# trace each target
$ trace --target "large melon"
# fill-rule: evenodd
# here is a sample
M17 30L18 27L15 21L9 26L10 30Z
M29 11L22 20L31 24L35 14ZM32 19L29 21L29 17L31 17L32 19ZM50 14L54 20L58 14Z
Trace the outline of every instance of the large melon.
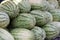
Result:
M9 25L10 20L8 15L4 12L0 12L0 27L4 28L7 27L8 23Z
M53 21L60 21L60 9L53 9L55 10L50 10L50 14L51 13L53 17Z
M35 26L37 27L35 27L31 30L35 35L35 40L44 40L46 38L46 34L44 30L39 27Z
M45 10L47 9L47 1L45 0L29 0L29 1L31 5L33 10L34 9Z
M23 12L29 12L31 8L31 6L28 0L13 0L14 3L18 6L22 13Z
M1 28L0 29L0 40L14 40L13 36L7 31Z
M35 23L39 26L42 26L48 23L52 22L53 19L51 14L49 12L45 11L35 10L33 10L29 13L32 14L34 17L35 15L36 21L38 23Z
M34 40L35 39L34 34L33 32L27 29L21 28L17 28L12 30L11 29L11 34L14 36L15 40Z
M45 29L46 34L46 38L51 40L52 39L58 36L59 34L59 32L56 26L51 24L50 22L49 24L47 24L44 26L43 27L44 31Z
M13 27L20 28L25 28L29 29L33 28L36 23L35 17L30 14L26 13L21 13L18 17L13 20L12 23L11 23Z
M19 14L19 10L15 3L11 1L3 1L2 3L1 1L0 7L0 11L6 12L9 16L10 18L14 18Z

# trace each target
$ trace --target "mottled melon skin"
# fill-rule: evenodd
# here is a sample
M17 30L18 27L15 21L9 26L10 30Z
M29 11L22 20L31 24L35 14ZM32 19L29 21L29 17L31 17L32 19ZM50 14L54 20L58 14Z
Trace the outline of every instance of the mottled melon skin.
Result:
M0 28L0 40L14 40L13 36L7 31L4 29Z
M7 26L10 22L9 16L4 12L0 12L0 27L2 28L6 28Z
M36 20L37 24L36 22L37 26L42 26L48 23L52 22L53 19L51 14L49 12L45 11L35 10L33 10L29 13L32 14L34 17L35 15Z
M35 27L31 30L35 35L35 40L44 40L46 38L46 34L44 30L42 28L35 26L37 27Z
M18 17L13 20L11 24L12 24L13 27L19 28L23 28L32 29L36 23L35 17L30 14L26 13L21 13Z
M50 14L51 13L53 17L53 21L60 21L60 9L53 9L55 10L50 10Z
M43 27L44 31L45 29L46 34L46 38L52 40L50 39L56 38L59 34L59 32L56 26L51 24L50 22L49 24L47 24L44 26Z
M12 20L14 18L18 15L19 15L19 8L18 7L14 2L10 1L3 1L2 3L1 1L0 7L0 11L6 12Z
M11 29L11 34L14 36L15 40L34 40L35 39L34 34L33 32L27 29L21 28L17 28L12 30Z
M30 12L31 6L29 2L29 0L13 0L13 1L19 8L21 12Z

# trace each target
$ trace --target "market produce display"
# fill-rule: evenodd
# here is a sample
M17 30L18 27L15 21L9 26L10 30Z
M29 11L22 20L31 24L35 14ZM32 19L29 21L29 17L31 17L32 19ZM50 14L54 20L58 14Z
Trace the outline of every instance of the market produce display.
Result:
M0 7L0 40L60 40L60 0L3 0L2 2L1 0Z

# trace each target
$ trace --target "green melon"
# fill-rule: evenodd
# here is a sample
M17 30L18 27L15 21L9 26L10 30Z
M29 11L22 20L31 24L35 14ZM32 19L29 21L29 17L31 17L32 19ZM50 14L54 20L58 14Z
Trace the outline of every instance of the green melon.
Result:
M30 14L26 13L21 13L18 17L13 20L11 24L12 24L13 27L24 28L30 29L33 28L36 23L35 17Z
M43 27L44 31L45 29L46 34L46 38L49 39L53 39L59 35L59 32L56 26L51 24L50 22L49 24L47 24L44 26Z
M51 6L52 5L54 8L58 8L59 7L58 2L57 0L47 0Z
M11 18L15 18L18 14L19 16L19 10L15 3L11 1L3 1L2 3L1 1L0 7L0 11L6 12L9 16Z
M37 27L35 27L31 30L35 35L35 40L44 40L46 38L46 34L44 30L39 27L35 26Z
M9 16L4 12L0 12L0 27L5 28L6 28L10 21Z
M39 9L40 10L46 10L47 8L48 2L45 0L29 0L29 1L31 5L33 10L35 9L35 10Z
M45 11L35 10L33 10L29 13L32 14L34 17L35 15L36 21L38 23L35 23L39 26L42 26L48 23L52 22L53 19L51 14L49 12Z
M23 12L29 12L31 8L31 6L28 0L13 0L14 3L18 6L22 13Z
M0 28L0 40L14 40L13 36L7 31L4 29Z
M35 39L34 34L33 32L27 29L21 28L17 28L12 30L11 29L11 34L14 36L15 40L34 40Z
M51 13L53 17L53 21L60 21L60 9L53 9L55 10L50 10L50 14Z

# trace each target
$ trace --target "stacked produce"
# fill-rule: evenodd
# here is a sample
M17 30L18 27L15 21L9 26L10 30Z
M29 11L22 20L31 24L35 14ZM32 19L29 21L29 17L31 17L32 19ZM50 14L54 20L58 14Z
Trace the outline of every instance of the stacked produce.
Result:
M5 0L1 2L0 5L0 40L58 40L59 39L60 40L58 37L60 37L59 34L60 36L60 1L58 0Z

